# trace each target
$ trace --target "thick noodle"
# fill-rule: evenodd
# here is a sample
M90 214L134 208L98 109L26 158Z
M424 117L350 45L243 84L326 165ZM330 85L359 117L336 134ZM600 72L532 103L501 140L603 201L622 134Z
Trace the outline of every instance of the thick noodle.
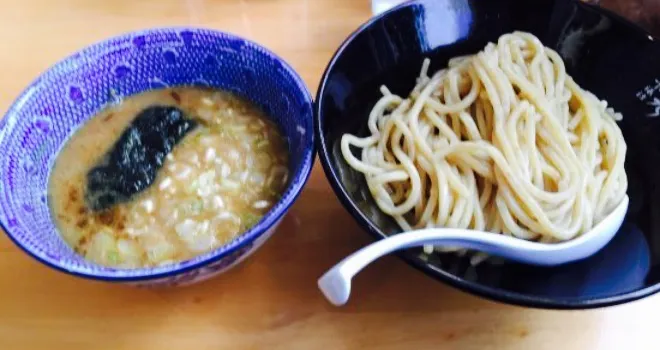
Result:
M624 197L627 187L627 179L624 167L626 144L616 121L622 117L592 94L580 88L566 72L563 62L556 52L543 46L539 39L528 33L518 32L501 36L496 44L490 44L476 55L450 60L448 68L427 76L429 61L425 60L416 86L406 100L393 94L385 87L380 88L384 96L373 107L368 120L368 136L361 138L347 133L341 140L342 155L352 168L364 174L370 191L379 208L395 219L403 230L432 227L468 228L505 234L524 239L550 243L569 240L589 230L612 211ZM360 150L354 155L351 146Z

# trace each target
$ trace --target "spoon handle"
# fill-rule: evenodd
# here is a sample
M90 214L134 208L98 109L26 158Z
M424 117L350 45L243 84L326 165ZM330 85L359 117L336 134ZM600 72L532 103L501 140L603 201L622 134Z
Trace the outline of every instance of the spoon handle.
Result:
M517 249L522 249L524 253L535 247L526 241L496 234L460 229L442 228L444 229L427 229L398 234L376 242L365 247L346 257L323 275L318 281L318 286L330 302L337 306L345 304L348 300L350 293L351 279L360 271L374 261L383 256L398 250L429 244L434 245L457 246L491 252L501 252L507 255L522 255Z
M553 244L538 243L508 236L486 232L463 229L445 228L431 228L407 232L394 235L371 244L346 257L323 275L318 281L318 286L329 301L338 306L345 304L350 296L351 280L358 272L377 259L394 251L429 244L433 245L458 246L508 258L517 261L535 265L548 266L561 264L582 259L592 255L608 243L616 233L624 220L628 208L629 200L627 194L618 206L603 220L590 231L580 236L565 242Z

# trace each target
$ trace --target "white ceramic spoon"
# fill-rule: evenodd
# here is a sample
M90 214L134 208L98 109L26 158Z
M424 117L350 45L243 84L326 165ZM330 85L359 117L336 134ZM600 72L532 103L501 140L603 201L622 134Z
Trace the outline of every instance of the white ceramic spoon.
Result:
M323 275L318 281L318 286L329 301L336 306L344 305L348 300L350 295L352 278L367 265L385 255L398 250L430 244L435 245L454 246L476 250L528 264L549 266L567 263L587 258L603 248L614 236L622 224L628 208L629 199L626 195L621 203L603 220L588 232L572 240L560 243L552 244L532 242L499 234L463 229L440 228L416 230L391 236L364 247L341 261Z

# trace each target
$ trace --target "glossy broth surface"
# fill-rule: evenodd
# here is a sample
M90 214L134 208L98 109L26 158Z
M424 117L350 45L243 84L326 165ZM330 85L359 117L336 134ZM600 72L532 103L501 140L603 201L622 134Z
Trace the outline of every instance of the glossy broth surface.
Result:
M61 151L52 170L49 182L49 203L53 217L61 235L76 251L90 260L108 266L131 268L161 265L189 259L227 243L252 226L277 202L288 182L288 158L287 145L278 128L261 110L249 102L228 92L188 87L148 91L128 98L120 104L110 107L88 121L74 134ZM167 156L152 185L126 202L101 211L92 211L85 201L86 175L102 159L109 149L140 111L154 105L177 106L199 125L185 136Z

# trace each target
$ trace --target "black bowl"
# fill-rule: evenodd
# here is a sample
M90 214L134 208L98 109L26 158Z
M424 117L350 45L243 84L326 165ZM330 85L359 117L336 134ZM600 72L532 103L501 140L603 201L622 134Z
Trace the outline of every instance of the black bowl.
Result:
M322 77L316 101L316 133L320 158L327 176L339 199L360 224L377 239L399 232L399 227L376 207L361 175L347 166L339 151L339 139L345 133L364 133L369 110L380 96L379 86L384 83L396 94L406 96L413 87L424 57L432 58L431 71L443 68L451 57L477 52L503 34L517 30L531 32L564 58L568 71L580 85L606 100L625 116L621 126L628 145L626 169L629 180L630 208L623 226L609 245L592 257L575 263L548 268L505 262L501 265L483 264L472 268L468 259L448 254L422 259L418 248L399 253L407 262L431 276L466 291L496 300L528 306L550 308L589 308L618 304L641 298L660 291L660 118L656 118L660 112L660 45L646 32L612 13L572 0L429 0L411 2L375 17L350 36L337 51Z

